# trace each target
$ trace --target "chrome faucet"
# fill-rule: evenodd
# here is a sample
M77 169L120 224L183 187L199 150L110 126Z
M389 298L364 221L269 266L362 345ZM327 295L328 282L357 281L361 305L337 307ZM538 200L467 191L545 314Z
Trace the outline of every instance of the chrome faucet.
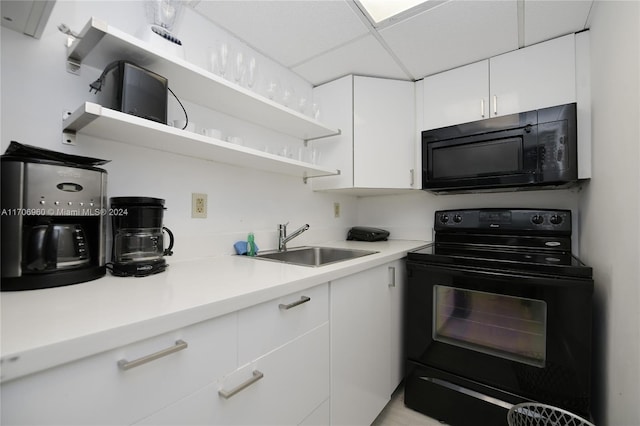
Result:
M287 227L288 223L284 224L278 224L278 251L287 251L286 243L295 238L310 228L309 224L304 225L295 231L289 236L287 236Z

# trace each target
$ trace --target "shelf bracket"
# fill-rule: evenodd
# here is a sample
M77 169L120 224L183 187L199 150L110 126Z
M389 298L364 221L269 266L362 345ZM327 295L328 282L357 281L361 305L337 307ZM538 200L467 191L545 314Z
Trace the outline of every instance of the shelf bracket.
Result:
M337 132L332 133L327 135L315 137L313 138L304 139L304 146L306 147L308 146L308 142L312 141L326 138L336 136L341 135L341 129L338 129Z
M304 172L303 177L303 183L306 184L307 184L308 179L316 178L320 177L337 176L341 174L341 172L338 168L338 170L336 170L336 173L332 173L321 175L307 176L307 174L308 173Z
M68 130L62 132L62 144L65 145L72 145L72 146L76 145L76 132L74 131L68 131Z

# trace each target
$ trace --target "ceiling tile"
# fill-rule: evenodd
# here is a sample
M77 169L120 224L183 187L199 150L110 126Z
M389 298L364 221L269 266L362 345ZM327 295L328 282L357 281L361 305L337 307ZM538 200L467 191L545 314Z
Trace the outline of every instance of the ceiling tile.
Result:
M572 0L568 1L561 0L551 1L527 0L524 4L524 41L526 46L544 41L573 32L581 31L586 28L593 1Z
M367 33L368 29L350 6L344 1L307 0L303 1L215 1L200 1L194 8L215 23L244 41L254 48L286 66L296 65L308 59L349 42Z
M380 33L385 41L416 79L442 71L480 60L518 48L518 33L517 2L513 0L492 0L484 1L452 0L425 11L401 23L382 29Z
M368 35L341 47L314 58L291 69L314 85L318 85L335 79L348 74L355 74L407 80L410 79L388 53L372 35Z

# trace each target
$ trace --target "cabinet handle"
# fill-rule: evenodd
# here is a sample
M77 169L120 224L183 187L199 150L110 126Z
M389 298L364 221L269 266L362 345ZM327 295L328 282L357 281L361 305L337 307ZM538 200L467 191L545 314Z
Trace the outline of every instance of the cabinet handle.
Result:
M494 115L497 115L497 95L494 95L493 98L493 111Z
M485 116L485 104L484 99L481 99L481 117L484 118Z
M126 359L122 359L117 362L118 367L122 370L128 370L150 362L182 350L188 347L188 343L182 340L177 340L174 346L167 348L146 356L136 359L132 361L127 361Z
M415 169L410 169L410 187L413 187L415 183Z
M395 267L390 266L389 268L388 266L389 278L389 287L396 287L396 282Z
M278 305L279 309L284 310L288 310L294 307L298 306L311 300L309 297L305 296L301 296L300 300L287 304L280 304Z
M263 373L254 369L252 377L243 383L232 389L228 391L222 390L222 389L218 391L219 395L225 399L228 399L251 385L264 377Z

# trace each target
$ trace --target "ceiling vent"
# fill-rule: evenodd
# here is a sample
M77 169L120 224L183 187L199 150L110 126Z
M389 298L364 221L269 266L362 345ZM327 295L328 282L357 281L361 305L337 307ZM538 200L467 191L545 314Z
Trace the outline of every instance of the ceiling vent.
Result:
M1 0L0 11L2 18L1 22L2 26L38 39L41 37L56 0L41 0L29 1Z

